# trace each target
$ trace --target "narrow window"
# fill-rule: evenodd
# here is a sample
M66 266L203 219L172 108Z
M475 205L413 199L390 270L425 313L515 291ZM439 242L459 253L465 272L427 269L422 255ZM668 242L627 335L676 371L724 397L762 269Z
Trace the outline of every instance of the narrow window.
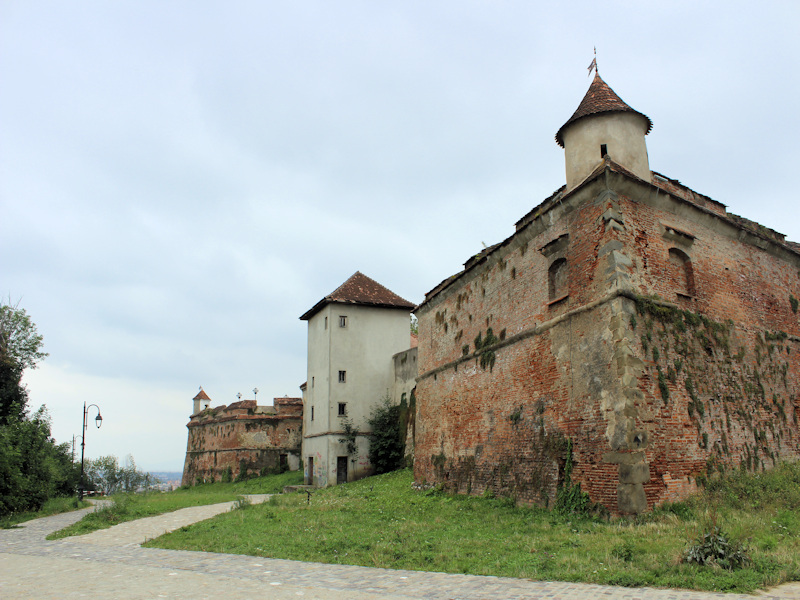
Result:
M312 405L311 410L310 420L313 421L314 421L314 408Z
M561 258L553 262L548 271L548 288L550 301L556 300L567 295L568 273L567 259Z
M326 329L327 331L328 325L328 318L327 315L324 319L324 329Z
M601 158L605 157L607 154L607 145L605 144L601 144L600 149L601 147Z
M340 328L346 328L347 326L347 317L345 316L340 316L339 319L339 324Z
M338 415L341 416L346 416L347 412L346 411L346 403L338 403Z
M312 386L310 387L314 388L315 381L315 377L312 376Z
M342 370L340 370L338 376L338 380L341 384L346 382L346 371Z

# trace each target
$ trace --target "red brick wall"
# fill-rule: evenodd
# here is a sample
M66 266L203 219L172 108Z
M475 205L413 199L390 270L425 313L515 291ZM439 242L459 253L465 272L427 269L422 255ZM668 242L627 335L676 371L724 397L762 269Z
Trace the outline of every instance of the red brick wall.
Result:
M276 399L275 407L258 407L255 401L243 401L206 410L193 416L188 426L189 433L182 484L193 485L199 479L207 481L219 481L228 468L235 479L239 474L242 461L250 474L277 470L280 465L280 455L292 453L299 455L302 436L302 399Z
M573 440L573 480L612 511L633 511L624 499L641 491L647 506L682 497L694 489L696 477L710 468L769 468L778 459L798 459L798 316L791 310L789 295L800 298L800 260L785 248L649 186L619 180L618 193L607 191L600 180L579 190L500 245L428 299L419 310L419 366L415 450L415 477L419 483L442 483L463 493L480 493L487 488L529 502L551 502L563 471L565 439ZM548 297L547 267L560 256L569 264L568 297L553 304ZM676 266L668 258L673 246L689 256L694 286L691 295L677 296ZM679 307L708 317L686 320L672 309L637 313L635 297L655 294ZM499 343L476 353L476 336L485 341L489 327ZM557 240L566 233L569 244L559 251ZM633 464L645 471L631 474Z

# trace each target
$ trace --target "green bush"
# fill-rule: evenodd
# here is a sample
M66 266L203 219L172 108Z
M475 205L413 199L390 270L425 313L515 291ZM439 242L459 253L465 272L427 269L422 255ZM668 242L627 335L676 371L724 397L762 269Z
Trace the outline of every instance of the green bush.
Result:
M747 566L750 561L746 548L739 542L733 541L718 527L714 527L711 531L701 534L693 545L688 548L684 556L685 562L702 566L717 565L728 570L734 570Z
M401 406L392 405L390 397L386 396L371 412L368 423L372 433L369 450L369 459L375 470L375 475L403 468L405 441L402 437L401 418Z
M232 471L232 467L228 466L223 472L221 478L221 482L224 483L231 483L233 479Z

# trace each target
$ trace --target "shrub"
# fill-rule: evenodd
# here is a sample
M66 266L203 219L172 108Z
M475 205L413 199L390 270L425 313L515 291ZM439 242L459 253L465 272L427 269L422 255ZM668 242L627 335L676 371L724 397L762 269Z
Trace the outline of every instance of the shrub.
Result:
M405 444L402 434L400 419L401 415L401 406L391 405L391 400L387 395L371 412L368 423L372 433L369 450L369 459L375 470L375 475L399 469L403 467Z
M690 564L694 563L703 566L717 565L728 570L732 570L745 567L750 561L746 548L739 542L732 540L716 525L712 530L700 535L695 543L688 548L684 556L685 562Z
M223 472L221 478L221 482L226 483L230 483L233 479L232 470L231 466L228 466Z

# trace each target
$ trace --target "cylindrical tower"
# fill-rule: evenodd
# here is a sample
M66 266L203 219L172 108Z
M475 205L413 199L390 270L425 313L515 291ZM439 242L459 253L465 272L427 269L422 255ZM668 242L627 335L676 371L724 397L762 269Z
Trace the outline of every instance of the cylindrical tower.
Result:
M569 120L560 128L555 137L558 144L565 149L565 159L567 191L572 190L594 171L606 154L613 161L645 181L651 180L645 137L652 128L652 122L647 116L631 108L596 74L594 79L578 108Z

